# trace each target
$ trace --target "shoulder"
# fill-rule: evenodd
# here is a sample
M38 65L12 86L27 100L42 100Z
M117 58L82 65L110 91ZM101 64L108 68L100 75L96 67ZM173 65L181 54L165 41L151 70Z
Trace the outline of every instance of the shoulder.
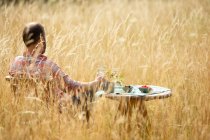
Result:
M14 75L15 74L17 70L21 70L24 63L25 58L23 57L25 56L18 56L14 58L14 59L10 64L10 68L9 73L10 75Z
M15 64L20 63L25 61L25 57L23 56L17 56L13 59L12 63Z
M25 59L25 57L23 56L16 56L14 60L15 61L21 61Z
M58 76L63 77L67 75L63 72L63 71L56 63L51 60L47 59L45 62L45 63L49 68L50 66L50 70L51 69L54 76Z
M57 66L57 64L53 61L50 59L48 59L48 57L42 54L41 56L40 54L40 59L44 61L43 62L47 65L52 67L53 66Z
M45 66L46 66L53 70L54 71L60 68L58 66L56 63L49 59L48 59L44 61Z
M46 58L48 57L46 56L42 54L42 55L39 56L39 60L40 58L45 64L46 65L52 68L56 68L59 66L57 64L50 59ZM20 57L20 59L21 59L21 58Z
M50 66L55 65L57 64L55 63L51 60L50 59L46 59L45 62L46 64Z
M15 59L16 60L24 59L24 56L16 56Z

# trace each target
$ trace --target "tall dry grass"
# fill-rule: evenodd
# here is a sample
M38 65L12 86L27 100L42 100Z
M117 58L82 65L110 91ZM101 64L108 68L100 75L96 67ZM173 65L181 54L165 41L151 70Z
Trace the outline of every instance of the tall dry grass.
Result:
M118 68L122 75L124 84L152 84L171 88L173 92L173 96L169 99L149 101L146 103L151 121L150 136L146 139L181 139L199 139L206 140L210 139L210 107L209 103L210 99L210 62L209 58L210 42L210 2L207 0L180 0L170 1L166 0L148 1L126 1L115 0L102 2L98 1L92 3L72 4L64 1L54 4L45 4L35 3L27 5L8 6L0 8L0 70L1 74L0 89L0 139L101 139L141 139L140 134L136 131L135 122L132 121L132 134L125 133L120 134L119 124L114 122L114 118L117 108L117 102L105 99L101 99L95 106L92 116L91 124L88 129L81 121L75 120L69 113L58 114L55 107L48 108L38 101L28 101L23 99L18 103L13 102L13 95L8 85L3 78L8 74L9 63L13 60L15 56L20 55L24 49L24 45L21 37L23 28L26 23L33 21L41 22L45 27L47 35L47 56L55 62L67 73L75 80L84 81L89 81L93 79L99 67L104 67L108 70Z

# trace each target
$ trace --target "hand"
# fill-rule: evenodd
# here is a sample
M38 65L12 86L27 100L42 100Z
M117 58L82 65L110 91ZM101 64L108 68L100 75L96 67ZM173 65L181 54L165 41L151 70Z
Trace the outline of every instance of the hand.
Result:
M107 93L109 93L113 92L114 88L114 83L109 81L104 77L103 76L99 76L96 78L96 82L97 80L99 85L98 90L101 89L99 90L103 90Z

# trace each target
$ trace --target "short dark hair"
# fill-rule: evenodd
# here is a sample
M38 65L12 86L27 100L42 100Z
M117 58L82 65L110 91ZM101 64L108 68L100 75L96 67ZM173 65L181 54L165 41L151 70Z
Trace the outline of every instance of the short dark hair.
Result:
M39 23L33 22L28 24L27 24L24 29L23 32L22 36L23 38L24 44L25 42L26 47L29 47L30 45L38 43L39 39L40 41L40 36L44 37L43 38L43 46L44 48L42 54L45 52L46 46L45 32L44 27Z

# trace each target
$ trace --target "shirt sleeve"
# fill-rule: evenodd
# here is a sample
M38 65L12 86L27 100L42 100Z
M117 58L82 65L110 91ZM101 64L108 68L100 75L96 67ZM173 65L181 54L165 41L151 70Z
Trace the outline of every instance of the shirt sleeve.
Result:
M58 65L53 62L51 62L49 63L51 68L53 77L59 81L57 82L61 83L59 84L64 83L64 85L59 85L61 86L65 89L67 88L68 90L72 90L74 91L82 87L84 85L80 82L78 82L76 81L71 79Z
M77 90L81 91L81 90L83 91L97 84L98 83L97 81L87 82L82 82L76 81L71 78L59 67L58 66L57 64L53 63L52 62L51 67L53 75L53 77L57 78L57 80L58 78L61 84L63 80L64 84L64 88L67 89L69 90L67 91L79 91Z
M82 92L89 91L93 90L93 87L97 88L95 87L98 85L98 81L97 80L90 82L82 82L76 81L72 79L67 75L62 79L64 79L64 83L67 85L68 91L75 91Z

